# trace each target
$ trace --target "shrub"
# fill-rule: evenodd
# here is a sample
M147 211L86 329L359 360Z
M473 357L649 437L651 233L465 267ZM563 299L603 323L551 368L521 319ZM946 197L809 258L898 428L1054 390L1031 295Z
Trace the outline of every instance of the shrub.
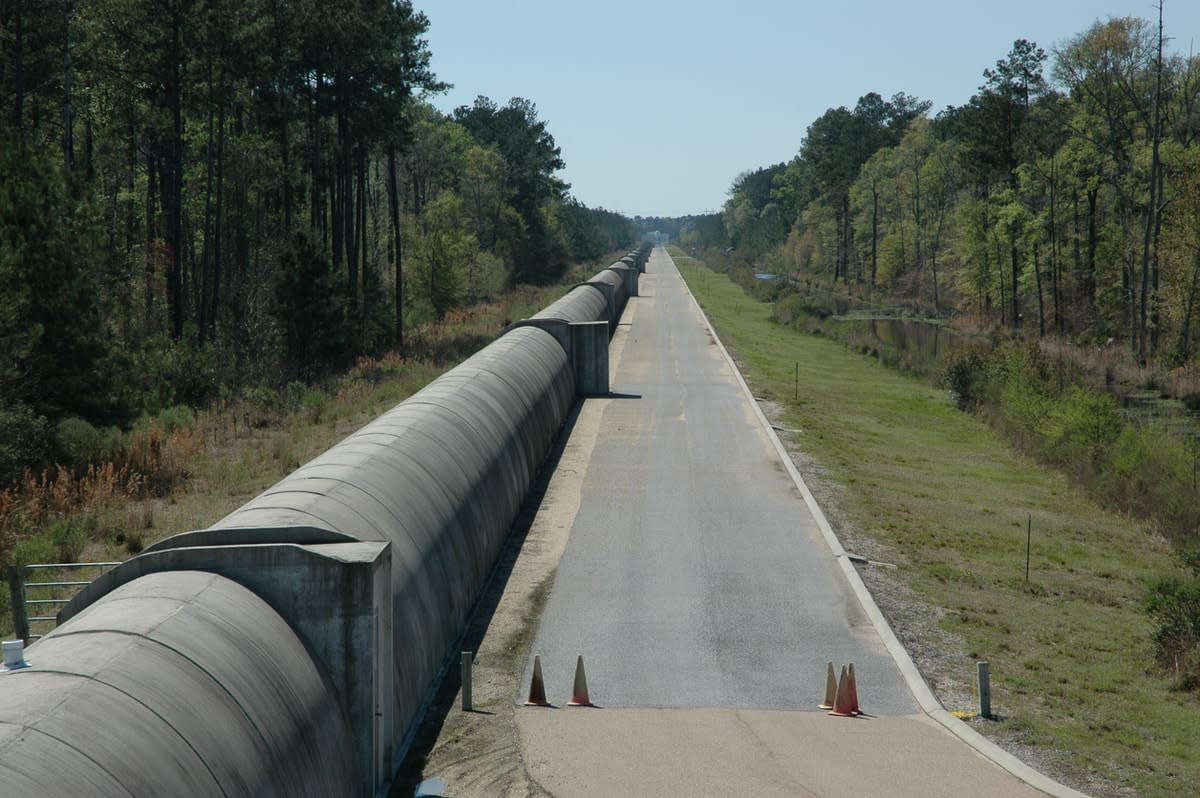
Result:
M1050 416L1045 422L1049 438L1047 456L1051 461L1070 468L1079 475L1101 467L1104 454L1121 433L1124 423L1120 410L1114 397L1073 385L1056 403Z
M47 563L54 562L56 557L55 545L47 535L36 535L17 542L11 553L11 564L22 566L35 563Z
M134 555L138 554L144 549L145 543L143 530L130 529L122 532L118 533L115 539L118 544L122 545L129 554Z
M212 344L200 345L195 339L194 331L189 330L189 335L182 340L173 340L162 334L145 340L138 349L125 356L127 362L120 368L124 397L123 402L141 414L154 415L173 404L202 405L215 400L220 394L220 381L218 373L218 352Z
M190 459L200 447L202 441L194 432L192 427L185 427L172 432L167 432L157 418L138 424L130 434L128 452L129 468L143 480L139 485L149 490L153 495L166 496L174 486L188 476L187 467Z
M162 428L169 434L192 427L195 415L191 408L185 405L174 405L160 411L157 415L157 419Z
M9 484L18 479L26 468L43 464L48 458L52 441L49 423L46 418L38 415L27 405L16 403L10 405L0 407L0 486Z
M295 374L310 380L327 369L342 367L352 350L353 324L346 312L348 301L343 280L317 243L300 234L283 253L279 271L279 280L275 287L275 316L281 330L286 355Z
M108 462L119 459L122 453L123 445L120 431L115 428L99 429L81 418L69 417L58 422L55 431L55 447L59 459L67 465L77 467Z
M939 383L948 390L960 409L966 410L975 407L981 399L986 377L986 361L979 352L963 352L952 355L946 364Z
M1190 581L1173 578L1165 578L1158 581L1151 587L1145 608L1156 625L1154 635L1155 657L1160 667L1174 674L1178 681L1178 688L1188 690L1200 690L1200 579L1194 578Z
M296 412L302 409L305 397L309 387L304 383L300 381L290 381L285 388L284 393L286 405L289 412Z
M311 389L306 391L303 400L303 408L305 420L310 424L314 425L319 424L324 416L329 404L329 397L324 393L320 391Z
M256 417L263 418L274 416L279 411L280 398L277 392L265 387L249 387L243 393L244 402L253 410Z
M84 518L67 516L53 521L44 534L53 548L54 562L78 562L84 549L91 538L96 526L95 520L89 517Z

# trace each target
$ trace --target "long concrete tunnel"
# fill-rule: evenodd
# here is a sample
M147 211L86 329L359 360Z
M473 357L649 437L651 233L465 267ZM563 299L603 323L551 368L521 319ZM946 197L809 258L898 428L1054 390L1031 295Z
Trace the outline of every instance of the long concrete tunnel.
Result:
M513 325L481 351L212 526L167 538L89 584L59 613L59 627L27 649L28 667L0 672L0 784L27 795L366 796L384 793L535 477L579 396L608 393L607 343L652 249L646 243L529 319Z

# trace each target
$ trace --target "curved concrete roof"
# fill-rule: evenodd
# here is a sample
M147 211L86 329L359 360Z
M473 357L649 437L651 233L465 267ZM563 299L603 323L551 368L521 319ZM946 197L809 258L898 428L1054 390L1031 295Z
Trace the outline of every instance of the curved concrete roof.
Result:
M588 284L604 284L612 286L613 296L613 314L610 320L610 328L615 329L628 297L623 276L611 266L602 270L589 280Z
M144 576L111 592L40 641L29 655L32 667L0 676L0 784L17 794L44 795L51 784L57 794L99 796L184 795L265 796L327 796L342 793L345 778L354 768L345 719L309 655L285 621L249 590L215 574L187 571Z
M326 528L358 540L391 542L395 688L398 717L405 727L416 712L467 615L536 474L575 399L573 370L562 348L551 334L531 326L512 330L405 401L305 465L216 524L213 529L248 529L243 542L255 542L259 527L299 525Z
M577 286L561 298L531 317L533 319L557 319L573 323L608 320L608 306L604 294L595 287L584 284Z

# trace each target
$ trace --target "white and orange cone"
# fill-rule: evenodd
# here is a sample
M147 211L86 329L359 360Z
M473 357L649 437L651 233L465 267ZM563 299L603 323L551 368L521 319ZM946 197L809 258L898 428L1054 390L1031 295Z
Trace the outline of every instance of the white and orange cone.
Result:
M846 665L842 667L833 707L828 714L837 716L852 717L861 714L858 707L856 686L854 676L853 664L851 663L847 669Z
M817 706L824 710L832 710L835 701L837 692L837 682L832 661L827 664L827 671L824 701Z
M548 707L553 706L547 701L539 656L535 655L533 674L528 698L524 706L531 706Z
M572 697L566 705L571 706L591 707L594 706L589 698L583 661L581 654L577 660L577 665L575 673Z

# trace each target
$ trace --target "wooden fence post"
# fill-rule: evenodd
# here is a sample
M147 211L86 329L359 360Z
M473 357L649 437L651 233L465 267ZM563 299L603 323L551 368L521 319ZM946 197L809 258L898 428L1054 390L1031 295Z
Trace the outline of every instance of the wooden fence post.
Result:
M7 571L14 625L15 636L28 645L30 635L29 624L26 607L25 584L23 570L21 566L9 564Z

